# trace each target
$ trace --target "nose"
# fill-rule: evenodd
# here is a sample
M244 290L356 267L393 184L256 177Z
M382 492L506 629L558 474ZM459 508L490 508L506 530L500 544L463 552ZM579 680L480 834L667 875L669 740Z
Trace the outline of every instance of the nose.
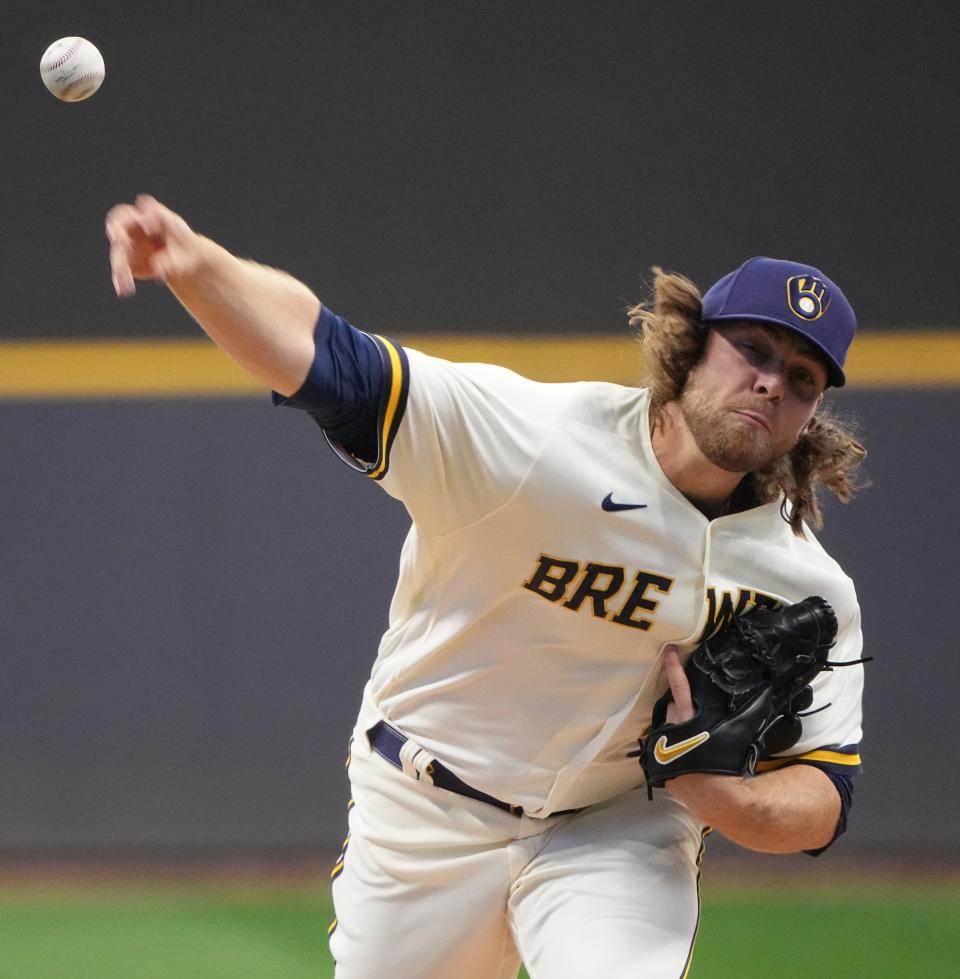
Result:
M763 367L757 371L753 388L755 392L771 400L780 400L785 394L785 380L782 368L778 365L771 364Z

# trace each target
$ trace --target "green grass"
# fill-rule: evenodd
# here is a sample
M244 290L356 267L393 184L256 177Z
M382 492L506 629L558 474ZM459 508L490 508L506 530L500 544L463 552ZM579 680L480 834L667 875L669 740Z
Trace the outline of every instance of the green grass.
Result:
M333 974L332 964L326 944L326 926L332 915L327 899L268 892L220 890L133 892L120 888L98 889L61 895L22 896L0 902L0 978L5 979L267 979L315 979Z
M87 889L7 889L0 893L0 979L296 979L326 979L333 974L326 943L326 927L332 912L319 884L316 893L231 886L132 890L127 887L98 885ZM706 894L691 979L749 979L773 975L781 979L904 979L918 975L952 979L960 973L960 885L869 887L863 884L820 886L816 889L760 887L712 887Z
M783 979L911 979L915 977L955 979L960 973L960 885L912 886L903 884L868 887L863 884L840 884L807 892L801 887L765 887L706 895L691 976L706 979L746 979L773 976Z

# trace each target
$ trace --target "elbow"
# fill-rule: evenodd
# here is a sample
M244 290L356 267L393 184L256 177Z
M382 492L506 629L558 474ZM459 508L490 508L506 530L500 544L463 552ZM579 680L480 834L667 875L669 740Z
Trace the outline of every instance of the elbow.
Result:
M278 358L273 376L268 379L269 386L285 398L289 398L296 394L303 386L311 370L315 355L315 348L312 338L304 336L291 339L285 351L282 360Z
M316 355L315 333L322 308L320 301L306 286L302 286L302 292L295 307L289 313L290 322L288 327L282 331L283 341L277 348L271 375L268 380L270 387L284 397L290 398L299 391L308 377Z

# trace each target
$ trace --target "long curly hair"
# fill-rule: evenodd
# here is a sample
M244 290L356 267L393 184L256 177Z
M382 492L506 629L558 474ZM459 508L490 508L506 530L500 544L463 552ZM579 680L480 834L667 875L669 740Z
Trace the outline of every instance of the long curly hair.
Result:
M736 489L733 502L741 507L766 503L784 497L782 513L796 535L802 537L804 522L818 530L823 524L818 491L822 485L845 503L868 484L856 473L867 452L856 436L854 423L820 406L792 450L763 469L747 474ZM629 321L644 348L646 375L644 383L649 389L655 418L661 418L663 406L680 398L692 368L698 363L705 349L709 327L702 322L701 292L688 278L653 267L652 298L628 309Z

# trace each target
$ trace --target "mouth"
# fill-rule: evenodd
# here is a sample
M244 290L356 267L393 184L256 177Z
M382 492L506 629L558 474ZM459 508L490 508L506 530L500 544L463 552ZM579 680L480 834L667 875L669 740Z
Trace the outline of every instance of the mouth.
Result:
M749 424L758 429L764 430L772 434L772 426L769 420L759 413L748 409L734 409L734 413L745 420Z

